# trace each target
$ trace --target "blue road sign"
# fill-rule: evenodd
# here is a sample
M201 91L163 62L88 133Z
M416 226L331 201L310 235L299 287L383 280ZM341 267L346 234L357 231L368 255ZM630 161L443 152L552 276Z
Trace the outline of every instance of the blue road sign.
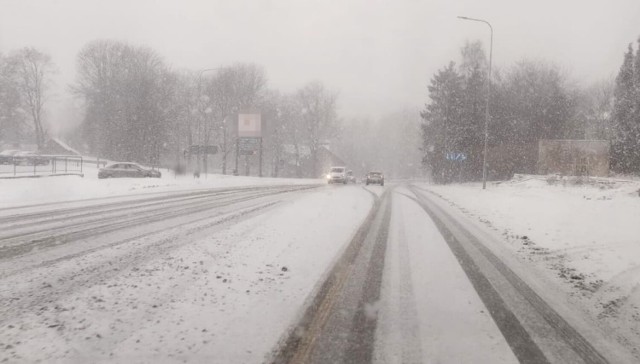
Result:
M465 161L467 158L466 154L457 152L449 152L451 153L446 153L446 158L447 160L456 161Z

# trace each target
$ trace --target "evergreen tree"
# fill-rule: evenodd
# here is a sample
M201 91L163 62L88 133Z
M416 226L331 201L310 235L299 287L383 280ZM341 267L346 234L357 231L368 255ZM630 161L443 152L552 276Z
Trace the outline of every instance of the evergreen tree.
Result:
M570 97L565 77L555 66L539 62L525 60L518 63L506 72L504 78L500 78L493 89L491 103L489 170L491 176L502 179L511 178L514 173L537 173L538 144L541 139L562 139L567 137L567 121L571 119L575 111L575 107Z
M638 137L637 116L638 118L637 98L636 83L634 83L634 58L632 45L629 43L628 50L625 54L623 63L616 79L614 94L615 99L613 112L614 138L612 142L612 168L618 172L625 173L630 173L634 171L638 171Z
M632 165L632 171L637 174L640 173L640 39L637 40L639 44L634 61L634 86L632 95L634 102L633 114L630 121L631 137L631 155L630 157Z
M462 146L461 151L467 156L467 160L462 163L461 167L464 173L460 176L465 180L477 180L482 178L482 165L484 145L484 128L487 85L486 87L487 77L486 70L482 65L478 63L466 75L464 81L464 89L462 94L463 102L462 116L463 120L462 128L464 132L462 136Z
M447 154L459 152L464 148L465 127L463 116L463 77L455 70L455 63L451 62L448 66L438 72L432 79L428 89L431 102L425 105L425 110L421 112L422 122L423 150L424 154L423 163L431 172L432 177L436 182L443 183L451 182L455 178L456 168L455 162L447 159Z

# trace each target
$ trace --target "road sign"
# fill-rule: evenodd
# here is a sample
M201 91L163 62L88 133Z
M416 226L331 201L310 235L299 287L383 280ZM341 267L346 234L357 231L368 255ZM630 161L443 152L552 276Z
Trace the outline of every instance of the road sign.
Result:
M465 161L467 158L466 154L457 152L449 152L451 153L446 153L446 158L447 160L456 161Z
M241 138L258 138L262 137L261 128L261 114L238 114L238 136Z
M256 151L259 149L260 145L260 139L258 138L240 138L238 139L239 147L240 151Z

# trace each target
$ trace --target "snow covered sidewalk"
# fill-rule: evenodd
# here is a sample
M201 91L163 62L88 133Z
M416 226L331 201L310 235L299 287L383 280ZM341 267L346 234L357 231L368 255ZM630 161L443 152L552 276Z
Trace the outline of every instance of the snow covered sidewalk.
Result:
M445 200L452 206L461 211L501 239L508 248L522 260L532 264L556 282L598 322L621 334L620 340L635 351L636 356L640 355L638 351L640 340L640 198L638 194L640 182L602 179L578 185L559 181L548 181L543 177L530 176L499 184L490 184L484 192L478 184L452 185L447 186L429 185L422 186Z

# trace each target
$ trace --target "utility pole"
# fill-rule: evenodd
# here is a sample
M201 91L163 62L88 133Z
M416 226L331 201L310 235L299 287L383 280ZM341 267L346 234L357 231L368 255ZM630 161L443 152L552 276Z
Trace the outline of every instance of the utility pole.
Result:
M208 162L207 157L208 153L207 147L209 140L208 129L206 123L206 114L207 108L202 111L202 124L203 124L201 140L202 158L203 167L206 180L208 171ZM216 68L201 69L198 73L198 102L201 103L202 93L201 89L202 77L202 73L209 71L216 71L222 68L220 67ZM198 153L198 160L200 159L200 155Z

